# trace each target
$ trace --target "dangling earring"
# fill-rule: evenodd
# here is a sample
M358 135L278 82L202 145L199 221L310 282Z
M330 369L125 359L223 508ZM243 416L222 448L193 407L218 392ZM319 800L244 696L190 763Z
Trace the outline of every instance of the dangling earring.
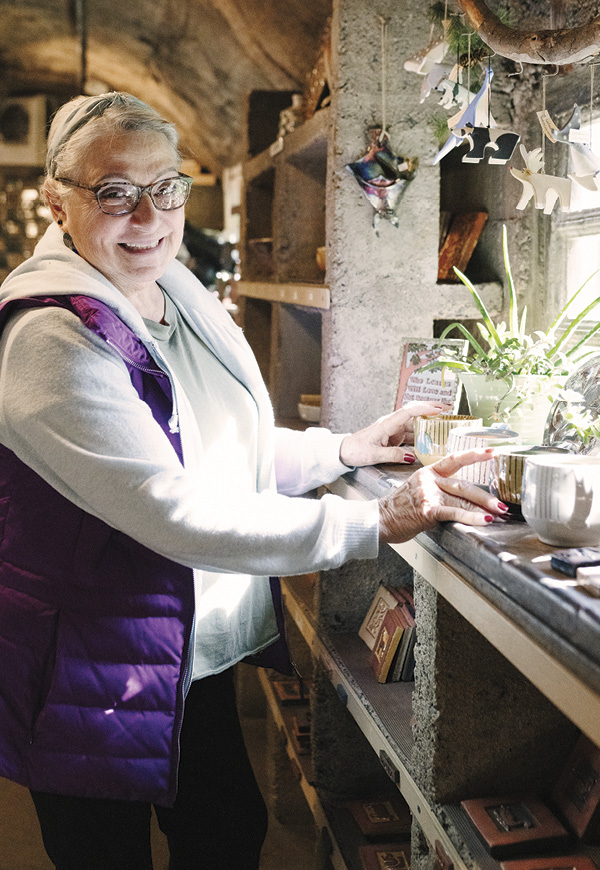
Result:
M77 253L74 243L71 236L66 232L63 235L63 241L66 247L72 251Z

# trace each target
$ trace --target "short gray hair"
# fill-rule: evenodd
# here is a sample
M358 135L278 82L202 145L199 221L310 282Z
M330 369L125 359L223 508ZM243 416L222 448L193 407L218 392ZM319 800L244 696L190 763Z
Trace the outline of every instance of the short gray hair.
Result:
M153 132L163 134L179 158L177 130L174 125L162 118L156 110L132 95L122 92L112 92L93 97L78 96L62 106L55 114L48 135L45 186L47 190L59 185L56 176L71 177L83 163L85 155L99 136L107 133L136 132Z

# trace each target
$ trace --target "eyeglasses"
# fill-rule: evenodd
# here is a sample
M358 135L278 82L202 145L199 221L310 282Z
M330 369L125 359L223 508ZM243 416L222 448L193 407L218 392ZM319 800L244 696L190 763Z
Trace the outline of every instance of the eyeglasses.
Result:
M138 186L128 182L110 182L95 186L84 185L67 178L61 177L55 179L64 184L94 192L99 207L103 213L115 216L131 213L136 209L144 193L148 193L154 206L159 210L172 210L182 207L188 200L193 179L181 173L177 176L161 180L147 186Z

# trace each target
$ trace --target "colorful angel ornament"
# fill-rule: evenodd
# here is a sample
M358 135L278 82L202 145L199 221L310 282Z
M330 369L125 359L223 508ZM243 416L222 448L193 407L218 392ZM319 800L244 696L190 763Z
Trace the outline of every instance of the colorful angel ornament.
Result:
M547 175L543 173L543 156L541 147L528 152L521 143L520 149L525 165L524 169L520 170L510 167L511 174L523 184L523 191L516 208L522 211L533 198L536 209L543 209L544 214L551 214L558 199L562 208L567 210L570 206L572 182L570 178Z
M408 184L415 174L418 164L418 158L406 158L393 153L387 144L388 136L379 127L369 130L370 142L367 152L357 161L347 164L346 167L354 176L366 197L376 211L373 217L373 227L376 231L380 221L387 218L393 226L399 226L395 211L398 203Z

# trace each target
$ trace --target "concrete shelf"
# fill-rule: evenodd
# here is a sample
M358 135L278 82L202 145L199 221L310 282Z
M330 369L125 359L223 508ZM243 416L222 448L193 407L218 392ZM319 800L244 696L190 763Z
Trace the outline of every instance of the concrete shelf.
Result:
M328 814L323 807L313 783L311 756L296 754L292 738L292 717L297 709L304 709L295 707L285 708L281 707L277 700L271 680L265 670L259 669L259 678L270 710L276 725L284 735L286 752L295 771L302 791L319 830L326 828L329 833L332 847L332 853L330 857L334 870L354 870L351 866L347 863L338 844L336 836Z

